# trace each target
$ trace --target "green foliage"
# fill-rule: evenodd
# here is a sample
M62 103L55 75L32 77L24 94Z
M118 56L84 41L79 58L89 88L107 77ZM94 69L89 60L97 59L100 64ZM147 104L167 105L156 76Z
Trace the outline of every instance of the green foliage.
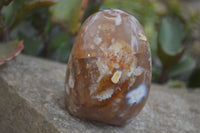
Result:
M0 43L0 65L1 65L17 56L22 50L23 48L23 42L21 41L15 40L17 41L12 41L5 43Z
M166 54L174 56L176 56L178 52L183 50L182 43L185 35L185 31L184 26L177 18L165 17L164 17L161 22L161 26L159 28L158 37L158 41L161 45L161 46Z
M11 30L16 26L24 19L26 18L26 17L30 12L39 8L51 6L52 5L56 3L50 0L48 1L36 1L27 3L27 1L31 1L29 0L15 0L7 6L4 6L2 10L2 13L5 17L5 23L7 27L8 25L9 29L10 30Z
M98 0L98 5L95 4L96 0L72 0L74 1L68 0L47 0L43 1L37 0L2 0L0 8L0 42L7 42L10 40L15 40L20 39L24 40L25 47L23 53L26 54L48 58L64 62L68 60L71 50L75 35L76 35L81 24L83 15L85 16L89 15L93 12L98 10L98 9L102 3L102 0ZM87 13L88 14L84 15L84 12L87 8Z
M64 62L66 62L69 58L71 52L72 46L73 45L69 45L67 42L63 42L61 43L59 48L57 48L55 53L57 56L57 60Z
M174 82L178 79L186 79L185 72L189 73L195 68L195 62L189 55L187 50L192 42L193 36L193 31L199 22L199 14L196 12L190 12L184 7L182 5L179 0L168 0L164 2L161 2L157 0L47 0L43 1L39 0L2 0L0 3L0 48L6 46L12 40L24 40L25 47L23 53L25 54L47 58L58 61L65 62L68 60L75 37L81 25L88 16L100 9L115 8L121 9L131 14L137 18L143 26L150 41L150 45L152 54L153 64L152 72L153 76L153 81L163 83L170 81L170 86L180 86L179 82ZM8 51L5 55L12 55L12 52ZM1 59L0 64L3 62Z
M55 23L59 24L67 31L72 34L78 33L77 32L80 26L81 22L80 23L81 11L81 6L82 0L72 0L74 1L68 0L60 0L57 5L52 6L50 10L52 15L52 22Z
M176 64L182 56L183 54L184 49L183 48L183 41L185 34L185 32L183 24L178 19L169 17L164 17L161 21L158 34L158 47L157 54L161 61L163 65L163 66L167 67L171 65Z
M62 62L66 62L69 58L69 56L71 52L72 44L74 42L70 42L71 38L71 37L64 32L62 31L60 31L49 40L49 52L53 54L49 55L55 60L61 61Z
M19 36L18 34L19 39L23 39L24 41L25 47L23 51L24 54L33 55L37 55L40 47L42 45L42 41L38 39L34 38L32 38L23 34L24 33L19 33ZM27 44L29 45L26 45Z
M27 3L21 6L18 10L13 20L13 22L10 27L10 31L11 30L16 26L24 19L25 19L28 14L32 11L39 8L51 6L52 5L56 3L52 1L34 1L36 2Z
M19 9L27 0L15 0L11 2L8 6L4 6L2 9L2 14L5 18L5 24L6 26L10 26L12 23L14 19L14 17L16 14L16 13Z
M2 7L9 4L12 0L1 0L0 3L0 11Z
M10 37L10 33L21 21L25 19L28 14L32 11L42 7L47 7L56 3L53 1L41 1L37 0L33 1L29 0L13 0L15 1L8 0L5 1L5 0L0 3L3 5L8 5L6 6L0 6L0 25L1 23L0 32L0 39L3 43L0 44L1 50L1 55L0 60L1 58L1 64L9 59L11 59L15 56L20 53L23 48L23 44L21 43L16 43L19 41L14 41L9 43ZM32 44L34 43L32 40L29 46L32 50L35 45ZM31 39L29 39L24 36L24 37L26 40L26 41ZM33 52L27 52L30 53L35 53ZM15 40L18 38L14 39ZM27 46L26 49L28 48ZM2 7L2 11L1 9ZM19 48L20 46L20 50Z
M53 53L54 50L59 48L61 46L57 44L61 44L65 42L69 42L68 41L70 37L70 36L65 33L66 32L61 31L59 32L53 36L52 37L50 40L49 47L50 51L52 51Z
M169 66L167 72L168 70L169 76L170 78L174 78L185 74L191 71L195 68L195 62L193 58L192 60L192 58L188 56L187 58L182 61L179 62L173 65Z
M190 23L188 23L182 19L182 21L180 20L182 16L174 16L176 15L180 15L180 7L179 7L177 8L177 5L174 7L170 7L170 11L169 15L173 15L173 17L167 16L168 17L163 17L161 21L158 33L157 54L162 64L162 72L160 76L159 81L160 83L164 83L168 78L174 79L173 78L179 77L183 75L187 72L189 72L193 70L195 66L195 61L190 57L189 56L185 59L182 59L184 54L185 54L186 49L186 45L185 41L188 37L186 35L188 31L187 28L189 24ZM175 7L178 9L174 9ZM177 4L176 2L174 3Z
M1 42L0 49L0 58L2 58L0 59L5 58L9 56L6 54L11 53L12 53L16 52L19 47L20 45L21 47L22 42L18 41L11 41L13 42L8 42L6 46L6 44L2 44Z

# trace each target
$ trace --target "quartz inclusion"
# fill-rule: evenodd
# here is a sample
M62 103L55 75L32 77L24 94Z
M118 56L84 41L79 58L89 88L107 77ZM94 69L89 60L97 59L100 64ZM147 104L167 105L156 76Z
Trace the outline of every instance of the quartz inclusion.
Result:
M140 112L146 101L150 90L151 74L151 54L148 40L142 27L134 17L123 11L116 9L110 9L97 12L91 16L85 21L78 34L68 63L65 86L66 92L66 107L70 114L83 118L102 122L114 125L123 125L130 122L130 120Z

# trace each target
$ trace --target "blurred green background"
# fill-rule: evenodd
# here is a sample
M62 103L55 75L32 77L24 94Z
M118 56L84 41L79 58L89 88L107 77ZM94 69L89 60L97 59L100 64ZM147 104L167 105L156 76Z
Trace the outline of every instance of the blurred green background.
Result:
M199 39L200 35L199 31L200 27L199 14L196 10L188 10L183 4L181 0L1 0L0 5L0 59L4 57L9 57L15 50L20 40L24 40L24 49L22 53L28 55L35 56L61 62L67 62L75 39L78 31L81 25L87 17L99 10L111 8L116 8L121 9L131 14L137 18L143 26L149 39L152 55L152 66L153 64L152 79L154 83L167 84L168 86L181 88L186 87L193 88L200 87L200 43Z

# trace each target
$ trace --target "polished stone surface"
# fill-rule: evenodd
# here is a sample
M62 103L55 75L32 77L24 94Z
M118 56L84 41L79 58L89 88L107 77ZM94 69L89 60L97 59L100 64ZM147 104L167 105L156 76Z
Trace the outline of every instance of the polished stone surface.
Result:
M138 20L131 15L119 9L111 9L107 10L103 10L96 13L89 17L82 26L78 34L72 50L71 56L69 60L66 79L66 108L71 114L79 117L102 122L114 125L124 125L130 122L130 120L138 114L144 106L149 94L151 78L151 56L149 42L143 29Z

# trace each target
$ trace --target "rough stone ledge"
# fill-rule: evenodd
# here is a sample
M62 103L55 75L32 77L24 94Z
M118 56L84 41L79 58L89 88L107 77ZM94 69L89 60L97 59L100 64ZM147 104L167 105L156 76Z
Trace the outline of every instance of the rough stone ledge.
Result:
M15 60L10 62L3 66L0 66L0 133L77 133L79 132L96 133L100 132L105 133L120 133L124 132L126 133L155 132L186 133L184 132L196 133L200 131L200 90L189 91L185 89L170 89L164 86L152 85L148 101L141 113L137 117L132 120L132 122L124 127L117 127L95 122L79 119L70 115L65 111L64 98L64 81L66 68L66 64L61 64L27 56L21 55Z

